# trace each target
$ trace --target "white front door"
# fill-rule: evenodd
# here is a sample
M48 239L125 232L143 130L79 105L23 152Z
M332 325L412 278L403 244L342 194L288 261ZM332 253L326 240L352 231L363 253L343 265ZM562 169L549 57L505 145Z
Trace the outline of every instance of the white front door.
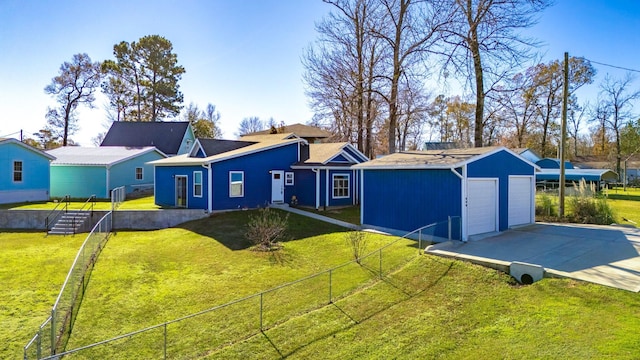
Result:
M273 170L275 171L271 171L272 177L272 190L271 203L280 203L284 202L284 171L277 171Z
M498 208L497 184L497 179L469 179L467 183L468 185L468 193L467 197L468 201L467 215L468 219L468 235L472 235L497 231L498 229L497 223L498 217L497 212Z

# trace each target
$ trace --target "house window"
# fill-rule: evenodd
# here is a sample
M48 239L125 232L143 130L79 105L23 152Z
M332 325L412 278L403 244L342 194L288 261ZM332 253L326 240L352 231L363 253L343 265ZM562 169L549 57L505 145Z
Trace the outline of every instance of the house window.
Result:
M229 174L230 181L229 196L232 197L244 197L244 172L240 171L231 171Z
M289 186L293 186L294 184L294 173L292 172L286 172L285 175L285 185Z
M333 198L349 198L349 184L350 174L333 174L332 178L333 180Z
M202 197L202 172L200 171L195 171L193 174L193 193L194 197Z
M143 180L143 168L141 167L136 167L135 170L135 179L138 180Z
M16 182L22 182L23 180L23 162L21 161L14 161L13 164L13 181Z

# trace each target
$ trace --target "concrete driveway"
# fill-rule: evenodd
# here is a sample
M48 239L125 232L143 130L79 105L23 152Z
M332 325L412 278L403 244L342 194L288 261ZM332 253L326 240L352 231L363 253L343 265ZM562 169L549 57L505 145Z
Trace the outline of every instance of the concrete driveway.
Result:
M446 242L427 247L427 253L463 259L482 264L495 264L504 267L514 261L524 262L539 265L545 268L546 276L555 276L566 277L637 292L640 292L640 229L623 226L605 226L566 224L538 223L506 231L486 238L465 243L459 242Z

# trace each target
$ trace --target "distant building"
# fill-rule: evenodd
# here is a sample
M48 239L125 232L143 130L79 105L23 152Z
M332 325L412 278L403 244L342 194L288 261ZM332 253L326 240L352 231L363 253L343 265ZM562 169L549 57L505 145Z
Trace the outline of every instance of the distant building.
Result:
M151 146L156 148L168 156L172 156L189 153L195 142L195 136L192 128L189 122L114 122L111 126L100 146L148 147Z

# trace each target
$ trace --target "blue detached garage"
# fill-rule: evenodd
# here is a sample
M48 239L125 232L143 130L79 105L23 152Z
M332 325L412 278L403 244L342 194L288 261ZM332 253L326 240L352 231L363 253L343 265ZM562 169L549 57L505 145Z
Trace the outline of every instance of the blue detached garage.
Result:
M406 233L432 223L444 222L450 217L460 217L462 239L466 240L473 235L501 231L513 226L533 223L535 219L535 173L537 166L504 147L476 148L402 152L393 154L352 166L361 170L361 221L363 226L397 233ZM440 227L436 236L447 237L447 229Z

